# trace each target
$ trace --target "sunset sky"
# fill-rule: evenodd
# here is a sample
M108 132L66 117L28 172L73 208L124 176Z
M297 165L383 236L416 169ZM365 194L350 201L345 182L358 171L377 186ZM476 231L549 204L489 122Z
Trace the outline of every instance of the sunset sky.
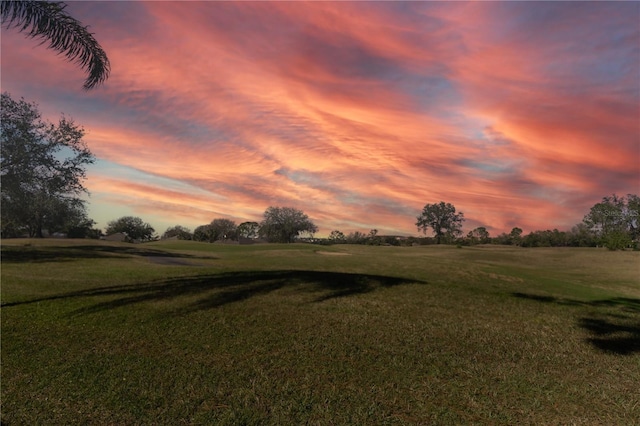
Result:
M425 203L450 202L465 214L464 232L484 225L494 236L517 225L527 232L539 229L571 229L604 195L640 194L640 2L70 2L67 11L88 26L107 53L113 69L104 86L83 92L84 71L17 31L2 29L1 86L14 97L36 102L44 116L54 122L64 113L86 129L85 141L98 160L88 171L89 214L103 229L109 221L124 215L140 216L160 233L176 223L192 228L218 218L259 221L268 206L289 206L301 209L320 227L319 237L338 229L345 233L378 229L380 234L418 235L415 220Z

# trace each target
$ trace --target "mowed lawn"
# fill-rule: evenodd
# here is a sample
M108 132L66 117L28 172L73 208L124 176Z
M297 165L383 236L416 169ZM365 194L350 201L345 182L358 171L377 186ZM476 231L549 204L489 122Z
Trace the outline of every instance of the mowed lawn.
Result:
M611 252L604 249L428 246L424 247L316 246L303 244L236 246L174 241L135 245L82 240L3 240L2 245L1 297L2 425L142 424L165 425L196 424L337 424L638 424L640 417L640 252Z

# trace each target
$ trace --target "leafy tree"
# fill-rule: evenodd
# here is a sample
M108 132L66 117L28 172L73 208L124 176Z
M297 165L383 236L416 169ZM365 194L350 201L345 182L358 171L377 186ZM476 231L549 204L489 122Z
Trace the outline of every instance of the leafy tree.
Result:
M617 250L622 250L628 247L632 244L632 240L628 233L616 230L606 234L603 240L604 246L610 250L614 251Z
M109 222L107 226L106 233L108 235L121 232L125 234L132 240L147 241L153 240L155 231L153 227L138 217L129 216L125 216L116 220Z
M177 226L170 227L166 230L162 236L163 239L173 238L175 237L179 240L192 240L193 236L189 229L180 225L175 225Z
M26 232L32 237L42 237L44 229L54 233L64 228L65 222L71 216L84 216L84 202L79 196L87 192L82 183L86 177L85 166L94 162L94 158L83 140L84 130L63 116L56 125L42 120L36 104L27 102L23 99L15 102L7 92L1 94L0 136L2 148L0 156L0 174L2 181L1 195L2 201L2 235Z
M215 219L209 224L200 226L195 229L193 239L197 241L204 241L212 243L219 240L231 239L235 239L237 226L234 222L228 219Z
M381 245L382 243L382 238L378 236L378 230L376 229L371 229L369 233L366 238L366 241L368 245Z
M302 232L315 233L318 229L316 225L309 219L309 217L300 210L289 207L276 207L270 206L264 213L264 220L261 222L259 234L270 242L291 243Z
M559 247L568 246L569 239L566 233L555 229L554 230L534 231L527 235L522 240L522 247Z
M633 194L627 194L627 202L626 206L627 218L627 223L629 235L632 240L636 241L640 240L640 196Z
M598 244L593 234L587 225L583 223L578 223L577 225L573 226L569 232L567 232L567 242L569 246L578 247L594 247Z
M260 226L257 222L250 221L244 222L239 225L236 230L238 236L245 238L257 238L259 231Z
M467 234L467 238L470 244L487 244L490 240L490 236L488 232L485 227L478 227L471 231Z
M516 245L520 245L522 241L522 235L523 231L522 229L518 227L513 227L509 235L510 240L510 244Z
M202 225L195 228L193 235L193 240L197 241L201 241L212 242L212 232L210 223L205 225Z
M35 1L29 0L12 1L2 0L0 8L0 13L3 25L7 28L16 28L22 32L26 32L27 37L40 39L42 43L49 42L49 47L60 54L64 54L68 60L76 63L89 74L84 84L85 89L91 89L104 82L108 77L110 70L110 64L106 54L102 48L85 26L65 12L66 4L62 2Z
M600 203L595 204L584 218L583 222L591 231L598 240L603 244L607 241L621 241L618 234L626 234L630 240L637 239L640 235L640 197L633 194L628 194L627 197L620 197L615 194L604 197ZM614 235L612 238L608 237Z
M328 238L330 242L337 244L346 242L346 237L343 232L342 232L338 230L333 230L330 234Z
M236 232L237 226L234 221L227 219L222 218L220 219L214 219L210 224L210 230L211 242L221 240L236 239Z
M437 244L447 241L451 241L462 233L461 228L464 221L464 215L462 212L456 213L456 208L450 203L441 202L437 204L426 204L423 209L421 214L417 218L416 226L426 234L427 230L431 229L435 236Z
M346 238L346 242L350 244L363 244L365 243L367 239L367 235L361 232L357 231L353 232L351 232Z

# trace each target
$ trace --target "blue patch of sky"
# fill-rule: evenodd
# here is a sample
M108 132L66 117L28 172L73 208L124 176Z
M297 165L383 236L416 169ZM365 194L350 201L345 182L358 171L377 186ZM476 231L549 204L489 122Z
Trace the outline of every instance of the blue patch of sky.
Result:
M463 103L463 97L460 91L452 80L443 75L423 75L408 73L404 73L395 83L395 87L399 90L412 101L412 106L416 111L425 113L432 117L449 120L454 118L455 112Z
M614 85L626 76L637 76L640 62L640 37L638 21L640 14L640 3L602 2L498 2L492 4L496 13L503 18L500 25L490 28L496 40L519 40L536 43L550 53L546 64L541 64L550 76L581 76L580 83L564 90L585 90L585 78L594 84L605 85L610 84Z
M480 172L482 174L494 175L501 174L511 174L514 172L514 168L512 164L503 162L499 160L491 161L484 161L468 159L464 159L457 161L461 166L467 167Z
M110 39L127 39L138 40L148 37L150 28L156 25L153 17L146 12L146 7L145 2L131 1L102 1L70 1L68 7L68 12L85 24L88 25L91 32L104 31L103 27L98 27L101 21L111 21L116 28L108 34ZM100 42L101 32L95 35Z
M361 206L367 206L393 214L400 215L410 215L414 213L413 209L384 197L368 197L337 184L328 184L326 177L319 173L315 173L304 170L291 170L282 168L275 171L274 173L285 177L297 184L329 192L342 204L346 205Z
M94 173L110 176L114 176L120 180L157 187L163 189L196 196L201 195L209 197L216 197L223 200L225 198L214 193L183 181L169 178L155 174L146 172L139 169L127 166L101 159L97 159L95 163L87 168L89 172L89 180L91 174Z

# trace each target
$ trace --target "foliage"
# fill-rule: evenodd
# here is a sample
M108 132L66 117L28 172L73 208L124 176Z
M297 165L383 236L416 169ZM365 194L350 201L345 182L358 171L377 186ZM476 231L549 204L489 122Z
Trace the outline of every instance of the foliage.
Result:
M87 223L83 200L78 196L87 192L82 183L86 177L85 166L94 162L94 158L83 140L84 130L63 116L56 125L42 120L36 104L27 102L23 99L15 102L7 92L1 94L1 137L2 150L0 155L2 186L1 192L2 202L2 236L19 235L25 232L32 237L42 237L45 230L50 233L65 231L68 226L75 227L81 222Z
M348 234L346 238L346 242L350 244L365 244L367 239L367 235L361 232L357 231Z
M191 230L187 228L180 225L175 225L177 226L170 227L162 234L162 239L176 238L180 240L192 240L193 236Z
M197 241L213 242L217 241L230 239L231 240L236 239L236 231L237 227L234 221L222 218L220 219L215 219L209 224L199 226L195 229L193 239Z
M456 213L456 208L450 203L441 202L437 204L426 204L423 209L421 214L417 218L416 227L426 234L427 230L431 229L435 236L437 245L443 242L450 242L462 233L461 228L464 221L464 216L463 212Z
M236 239L236 234L237 226L235 222L228 219L221 218L219 219L215 219L210 223L213 241L221 240L225 240L229 239L232 240Z
M210 224L205 224L207 225L201 225L195 228L193 235L193 240L197 241L206 242L212 242L211 237L212 232L211 231L210 227L211 228Z
M610 250L614 251L617 250L622 250L626 248L631 246L633 242L629 234L621 231L613 231L608 233L607 233L603 239L604 246Z
M260 235L265 238L270 242L286 243L290 243L303 232L314 233L318 230L317 226L311 221L307 215L300 210L290 207L276 207L270 206L264 213L264 218L260 225Z
M125 216L116 220L109 222L106 230L106 234L109 235L122 232L127 235L127 237L133 240L143 241L150 241L155 239L155 231L153 227L138 217L129 216Z
M557 229L553 229L553 230L537 231L532 232L524 237L522 241L522 247L557 247L568 246L566 233L562 232Z
M259 230L260 226L257 222L253 221L248 221L242 223L238 226L236 230L238 237L247 238L253 239L258 237Z
M523 231L522 229L518 227L513 227L509 235L509 237L511 244L516 245L520 245L522 241L522 235Z
M366 243L369 245L380 245L384 242L381 236L378 236L378 230L376 229L371 229L369 233L366 238Z
M567 242L569 246L576 247L595 247L597 244L597 240L594 235L590 230L588 226L583 223L579 223L574 226L566 234Z
M62 2L32 1L27 0L15 1L2 0L0 12L3 23L7 28L16 28L31 38L37 38L44 42L48 41L50 48L66 56L69 61L77 63L84 70L89 73L83 87L88 90L102 83L108 78L110 70L110 64L106 54L102 48L85 26L65 12L66 5Z
M490 242L490 235L488 231L487 231L485 227L478 227L471 231L467 235L467 239L470 245L478 244L486 244Z
M346 237L343 232L342 232L338 230L333 230L330 234L328 238L330 242L336 244L345 243L346 241Z
M614 233L626 233L632 241L640 236L640 197L633 194L628 194L627 197L620 197L615 194L611 196L605 196L600 203L595 204L584 218L583 222L603 244L607 239L609 234Z

